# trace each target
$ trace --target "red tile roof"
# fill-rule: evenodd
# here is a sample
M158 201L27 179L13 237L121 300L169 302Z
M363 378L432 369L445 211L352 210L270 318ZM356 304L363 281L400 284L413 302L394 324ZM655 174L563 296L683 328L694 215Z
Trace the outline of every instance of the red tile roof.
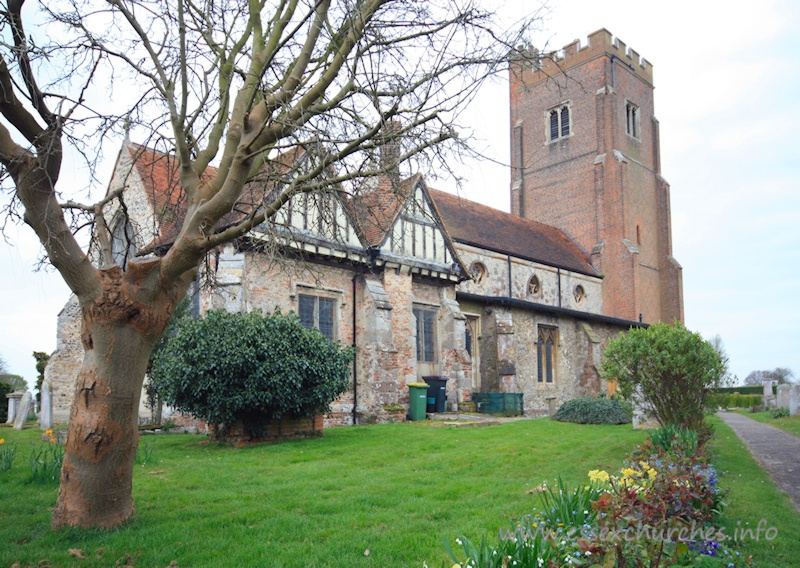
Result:
M589 275L598 276L599 272L593 267L588 256L564 232L551 226L517 216L447 193L430 189L429 193L448 233L454 241L466 244Z
M372 247L379 247L384 241L387 234L394 225L397 218L408 200L411 190L421 178L420 173L401 181L396 185L392 183L389 176L385 175L364 182L368 184L372 183L378 185L374 189L363 190L351 199L351 208L367 243Z
M440 191L429 189L433 204L450 238L455 241L590 275L599 275L586 254L563 232L551 226L526 219ZM145 249L172 243L178 234L186 211L186 197L180 186L176 160L172 155L161 153L136 144L128 144L127 148L134 160L135 167L143 182L144 189L159 225L159 237ZM359 193L350 200L349 205L359 227L368 244L376 248L381 245L408 200L411 190L422 178L417 174L394 185L387 175L370 181L378 187ZM240 220L258 206L262 197L263 185L251 182L234 210L223 218L219 225L224 226ZM270 167L280 169L287 167L283 156L272 162ZM204 176L209 179L215 175L216 169L209 166ZM302 152L286 153L297 159ZM275 180L274 171L268 178Z

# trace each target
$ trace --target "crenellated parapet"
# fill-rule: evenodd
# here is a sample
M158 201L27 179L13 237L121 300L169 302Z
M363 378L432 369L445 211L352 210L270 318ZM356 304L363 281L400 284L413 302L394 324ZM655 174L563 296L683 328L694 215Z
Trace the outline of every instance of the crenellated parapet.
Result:
M610 56L649 84L653 85L653 71L652 64L618 38L613 36L607 29L603 28L589 35L587 43L583 43L578 39L558 50L549 54L542 54L534 48L528 47L518 48L518 56L512 62L512 67L517 78L523 78L528 85L548 78L603 55Z

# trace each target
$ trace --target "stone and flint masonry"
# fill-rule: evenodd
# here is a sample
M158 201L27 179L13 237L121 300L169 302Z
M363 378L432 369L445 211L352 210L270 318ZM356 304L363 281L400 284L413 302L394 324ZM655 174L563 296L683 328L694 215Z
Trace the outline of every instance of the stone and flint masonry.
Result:
M671 253L668 185L659 172L658 123L653 116L652 66L604 29L590 35L588 45L569 44L556 60L532 67L512 62L510 86L512 153L511 214L430 188L420 174L402 178L397 170L369 180L350 196L338 191L294 196L275 216L251 234L210 254L203 277L214 285L194 290L195 314L214 309L296 312L305 326L318 328L331 339L356 347L351 388L336 401L325 419L326 426L402 419L408 407L408 384L429 375L446 376L448 403L468 401L473 392L522 392L527 415L542 415L575 396L613 391L598 375L598 363L607 340L633 326L661 320L682 319L681 270ZM106 221L112 229L115 256L122 266L130 255L163 254L170 244L182 212L173 157L127 142L121 149L108 191L124 187L126 208L108 211ZM81 358L80 311L72 298L59 316L58 349L44 372L53 389L53 422L66 422ZM314 157L300 148L290 155L297 164ZM399 156L396 146L383 151Z

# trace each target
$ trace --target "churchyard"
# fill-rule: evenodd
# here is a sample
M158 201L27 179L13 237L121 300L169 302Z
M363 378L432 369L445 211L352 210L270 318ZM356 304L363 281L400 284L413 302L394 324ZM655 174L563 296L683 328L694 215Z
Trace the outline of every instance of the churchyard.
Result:
M18 432L9 427L0 428L1 450L17 449L11 468L0 473L0 510L4 511L0 534L0 566L30 566L418 566L452 566L442 540L457 549L456 538L497 541L499 531L532 510L536 503L536 489L545 481L552 485L559 476L572 487L587 483L589 470L617 471L647 435L628 426L581 425L536 419L479 428L450 428L421 423L331 428L321 438L257 445L238 449L207 443L202 435L152 435L141 438L134 477L135 520L118 530L107 532L79 530L51 531L49 526L58 489L57 481L46 481L47 469L41 466L39 478L32 481L31 457L54 447L34 424ZM739 567L752 554L752 567L793 568L800 557L800 515L763 472L734 433L716 418L709 419L717 434L711 451L722 486L730 488L723 522L731 535L737 527L756 527L762 518L778 535L768 542L762 530L759 542L750 540L724 548Z

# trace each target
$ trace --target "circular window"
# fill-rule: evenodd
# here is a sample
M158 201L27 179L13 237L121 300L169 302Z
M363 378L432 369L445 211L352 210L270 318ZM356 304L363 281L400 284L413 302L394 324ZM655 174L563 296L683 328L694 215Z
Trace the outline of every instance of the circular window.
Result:
M574 290L574 294L575 302L578 304L582 303L585 298L585 292L584 288L580 285L577 285Z
M537 276L533 275L529 281L528 286L528 296L539 296L541 293L541 285L539 280Z
M480 262L475 262L470 265L469 271L470 275L473 281L477 284L482 284L486 280L487 274L487 270L485 266Z

